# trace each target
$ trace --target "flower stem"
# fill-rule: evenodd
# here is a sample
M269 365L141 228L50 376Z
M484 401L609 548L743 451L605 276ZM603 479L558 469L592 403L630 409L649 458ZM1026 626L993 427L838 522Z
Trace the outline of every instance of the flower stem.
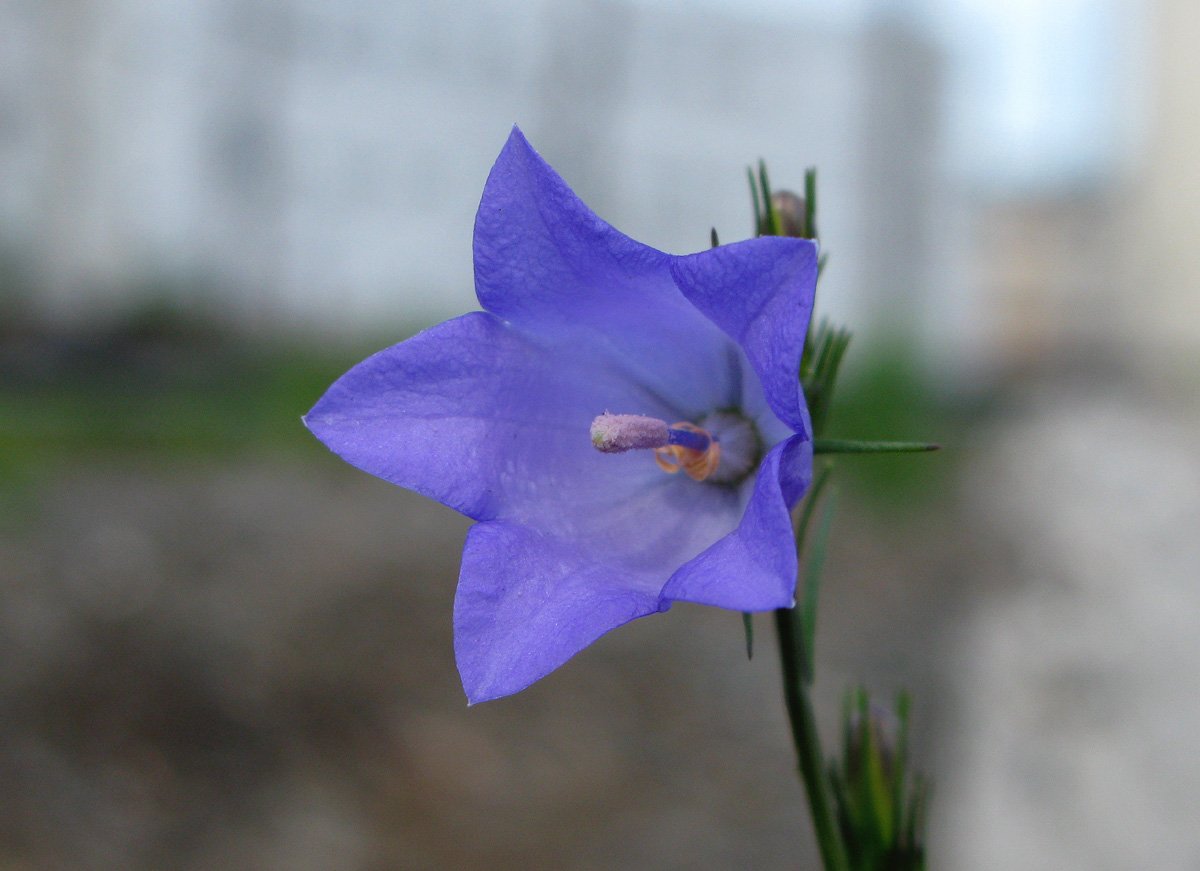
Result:
M782 670L784 696L801 775L808 797L815 832L825 871L848 871L849 866L831 798L831 789L808 687L804 677L805 646L796 611L792 608L775 610L775 618Z

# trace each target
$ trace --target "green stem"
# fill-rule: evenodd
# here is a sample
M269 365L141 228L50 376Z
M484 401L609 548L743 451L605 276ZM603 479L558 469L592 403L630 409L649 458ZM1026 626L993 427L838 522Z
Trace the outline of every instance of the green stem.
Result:
M803 676L805 654L804 643L796 612L793 608L776 610L775 617L782 669L784 696L801 775L807 793L816 836L825 871L848 871L849 866L831 799L832 794L808 688Z

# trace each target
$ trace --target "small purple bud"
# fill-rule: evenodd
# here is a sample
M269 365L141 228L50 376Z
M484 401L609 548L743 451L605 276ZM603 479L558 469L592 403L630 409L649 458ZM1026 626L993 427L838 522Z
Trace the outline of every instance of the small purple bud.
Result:
M807 207L805 199L788 190L780 190L773 193L771 197L771 204L779 219L780 235L801 238L808 238L809 234L807 226Z

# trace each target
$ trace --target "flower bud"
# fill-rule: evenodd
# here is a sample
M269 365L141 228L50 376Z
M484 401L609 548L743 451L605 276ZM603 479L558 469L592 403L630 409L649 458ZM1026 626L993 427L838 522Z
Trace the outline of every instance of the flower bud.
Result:
M830 776L843 838L854 867L866 869L885 868L897 871L917 871L924 868L924 809L926 789L921 777L909 771L907 751L907 723L908 699L902 693L894 710L871 702L865 690L860 689L848 695L843 722L843 756L831 765Z
M801 238L809 238L809 231L807 227L807 205L805 199L790 191L780 190L773 193L771 197L771 205L779 220L780 235Z
M899 731L899 724L896 716L889 708L871 701L865 717L857 708L850 713L846 739L846 773L849 780L856 781L860 779L866 766L877 764L885 781L890 781L894 775L897 736Z

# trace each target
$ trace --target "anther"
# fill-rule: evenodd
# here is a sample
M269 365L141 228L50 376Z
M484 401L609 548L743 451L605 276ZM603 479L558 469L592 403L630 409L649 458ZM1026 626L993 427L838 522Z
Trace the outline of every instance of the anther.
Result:
M688 422L679 422L670 427L671 443L655 450L655 458L661 470L673 474L681 470L694 480L702 481L709 477L717 468L720 460L721 450L720 444L701 428Z

